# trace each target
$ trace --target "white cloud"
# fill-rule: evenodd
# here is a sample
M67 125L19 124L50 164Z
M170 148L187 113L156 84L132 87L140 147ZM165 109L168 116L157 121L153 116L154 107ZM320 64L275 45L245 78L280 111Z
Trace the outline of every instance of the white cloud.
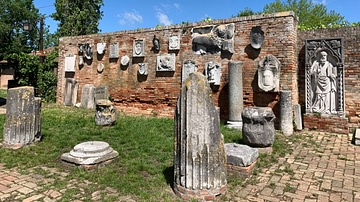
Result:
M176 9L180 9L180 5L178 3L174 3L173 5Z
M119 19L120 17L119 23L120 25L131 24L140 23L144 22L142 20L142 16L135 10L131 11L133 12L125 12L121 14L118 14Z
M164 25L167 26L172 24L172 22L164 12L158 11L156 15L157 19L158 19L159 23Z
M327 1L328 0L314 0L314 3L319 4L321 4L326 5Z

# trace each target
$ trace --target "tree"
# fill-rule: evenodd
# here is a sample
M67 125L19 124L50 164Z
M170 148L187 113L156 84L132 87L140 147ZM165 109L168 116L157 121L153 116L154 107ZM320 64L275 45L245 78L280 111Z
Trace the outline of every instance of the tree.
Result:
M58 37L67 36L73 36L90 34L94 34L100 31L98 27L99 21L103 16L103 12L100 10L103 5L103 0L55 0L55 6L56 12L51 15L54 20L59 21L57 33Z
M241 17L254 15L259 14L258 12L254 12L251 8L247 7L245 9L240 11L236 16L237 17Z
M294 11L296 15L299 19L299 29L312 29L330 27L337 24L338 25L344 23L344 17L332 10L328 12L327 7L323 4L314 4L312 0L288 0L284 1L276 0L275 2L265 5L263 11L265 13L271 13L287 11Z
M38 45L37 41L39 34L39 29L33 29L29 31L25 31L23 28L24 22L26 21L33 25L36 25L40 16L38 11L35 7L32 0L0 0L0 45L0 60L6 59L9 54L23 52L28 53L33 50L37 49Z

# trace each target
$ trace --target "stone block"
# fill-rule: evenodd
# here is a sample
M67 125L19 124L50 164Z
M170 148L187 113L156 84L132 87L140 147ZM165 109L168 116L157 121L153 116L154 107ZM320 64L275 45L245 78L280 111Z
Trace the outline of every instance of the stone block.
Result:
M237 166L246 167L250 165L254 162L255 162L258 157L259 154L258 149L250 147L246 145L239 144L233 143L229 143L225 144L225 149L227 157L227 164L229 164Z
M81 102L81 107L89 109L95 109L95 86L92 84L85 84L82 89Z

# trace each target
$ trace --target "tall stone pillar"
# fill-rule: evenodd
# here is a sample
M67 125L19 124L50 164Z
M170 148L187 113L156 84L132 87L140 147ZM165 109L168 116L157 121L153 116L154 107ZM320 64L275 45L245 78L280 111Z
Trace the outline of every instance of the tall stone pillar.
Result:
M3 145L8 148L17 149L40 140L41 138L41 98L34 97L34 88L29 86L13 88L8 89L7 100L7 104L6 121L4 126Z
M281 91L280 94L280 127L283 133L283 134L288 136L293 134L293 121L292 104L292 100L291 91Z
M233 128L235 128L241 130L242 128L242 119L241 114L243 110L243 89L242 70L243 62L237 61L230 61L228 65L229 88L228 95L229 93L229 120L227 121L228 125L226 126Z
M183 199L212 200L225 193L227 189L226 172L226 156L224 146L223 138L220 132L220 119L219 114L213 102L211 95L211 90L206 77L197 71L196 73L191 73L187 79L183 84L175 112L175 141L174 164L174 192Z

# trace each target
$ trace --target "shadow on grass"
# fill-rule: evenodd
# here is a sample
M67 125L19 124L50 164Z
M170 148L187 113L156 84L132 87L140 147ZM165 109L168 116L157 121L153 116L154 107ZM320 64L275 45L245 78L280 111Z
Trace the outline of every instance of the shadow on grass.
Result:
M167 184L171 186L173 189L174 177L174 166L170 166L170 167L165 168L163 172L163 174L166 180Z

